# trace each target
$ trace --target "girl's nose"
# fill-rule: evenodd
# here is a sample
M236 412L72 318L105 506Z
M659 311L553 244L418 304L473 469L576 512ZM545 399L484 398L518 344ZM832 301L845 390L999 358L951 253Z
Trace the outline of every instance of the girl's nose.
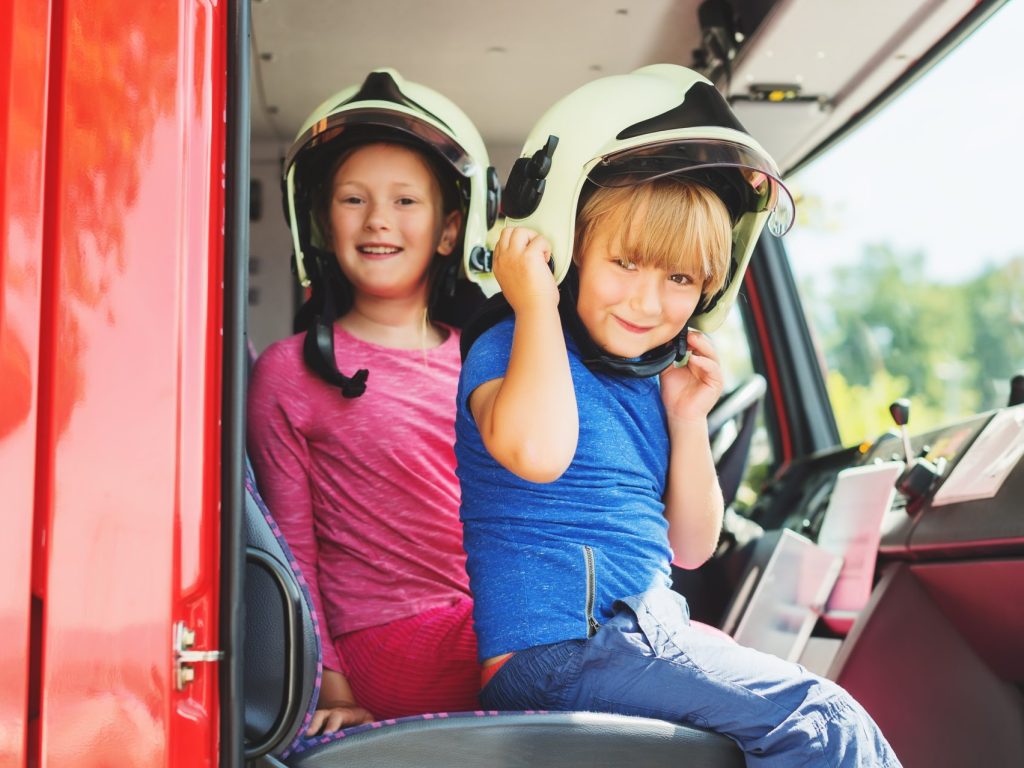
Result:
M366 217L364 223L365 228L371 232L389 228L389 220L386 213L385 206L372 202L367 203Z

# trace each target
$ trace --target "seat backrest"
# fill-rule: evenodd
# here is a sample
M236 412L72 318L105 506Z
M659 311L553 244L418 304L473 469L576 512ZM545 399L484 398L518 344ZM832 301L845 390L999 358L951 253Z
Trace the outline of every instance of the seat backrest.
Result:
M723 397L733 398L744 405L738 417L737 431L731 442L716 455L716 467L725 505L730 506L735 498L746 471L752 439L763 399L767 389L766 379L758 374L754 374L734 390ZM711 423L714 412L709 417L709 431L715 434L717 425Z
M246 756L252 758L265 754L282 755L300 738L312 716L321 678L320 633L306 585L296 562L256 488L251 468L247 466L245 485L246 564L245 568L244 729Z
M246 533L244 694L246 759L254 765L300 768L330 768L341 764L417 768L512 764L546 768L550 766L618 766L630 761L652 766L699 765L718 768L741 768L744 756L730 739L698 729L644 718L588 713L495 712L432 713L376 722L314 737L305 736L318 697L321 674L320 630L302 574L256 488L251 468L247 466L245 517Z

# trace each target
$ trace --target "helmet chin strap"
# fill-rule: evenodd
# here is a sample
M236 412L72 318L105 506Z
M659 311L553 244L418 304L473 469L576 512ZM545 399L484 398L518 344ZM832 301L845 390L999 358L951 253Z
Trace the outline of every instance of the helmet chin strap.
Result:
M646 352L638 358L627 358L609 354L594 341L577 313L578 285L578 276L574 264L569 270L559 289L562 295L558 306L563 325L578 346L581 354L581 360L589 370L631 378L648 378L659 374L672 364L684 360L687 355L687 326L674 338Z
M303 343L303 359L307 366L323 380L339 388L346 399L358 398L365 392L368 375L368 369L359 369L350 377L343 374L338 368L335 355L334 338L334 324L341 313L338 304L339 298L336 294L337 286L326 273L327 270L338 269L334 254L307 246L308 252L314 257L310 264L313 268L314 291L318 293L313 304L319 304L309 308L308 328ZM305 305L299 312L306 310Z

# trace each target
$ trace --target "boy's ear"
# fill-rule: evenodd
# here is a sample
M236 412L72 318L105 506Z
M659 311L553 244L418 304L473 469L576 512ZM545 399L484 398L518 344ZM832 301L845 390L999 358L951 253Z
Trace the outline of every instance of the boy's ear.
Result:
M443 256L449 256L455 248L462 222L462 215L460 211L455 210L447 214L442 226L441 235L436 251Z

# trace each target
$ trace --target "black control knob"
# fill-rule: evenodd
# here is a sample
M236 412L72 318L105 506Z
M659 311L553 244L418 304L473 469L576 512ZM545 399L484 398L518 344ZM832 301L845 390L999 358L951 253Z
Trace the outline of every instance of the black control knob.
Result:
M909 421L910 405L910 401L904 397L893 402L889 407L889 411L895 423L900 429L905 455L905 460L908 466L912 463L912 450L907 429L907 425Z
M1008 402L1008 406L1010 407L1024 403L1024 371L1013 376L1010 381L1010 392Z
M909 399L902 398L893 402L889 407L889 411L893 419L897 426L904 426L909 423L910 403Z
M897 489L907 497L908 502L912 503L927 493L938 476L937 468L925 459L917 459L901 476L897 482Z

